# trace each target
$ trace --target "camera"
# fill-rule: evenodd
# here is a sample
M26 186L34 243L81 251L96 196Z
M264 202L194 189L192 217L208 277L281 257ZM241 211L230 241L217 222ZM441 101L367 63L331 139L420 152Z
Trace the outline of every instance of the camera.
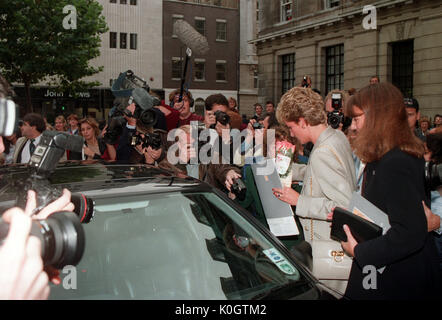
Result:
M307 77L308 76L304 76L303 78L302 87L307 88L308 88L309 84L308 86Z
M77 265L83 256L85 245L85 234L79 219L75 213L71 212L56 212L44 220L33 221L30 234L41 240L41 256L45 266L52 266L57 269L60 269L67 265ZM0 224L0 243L2 244L4 240L7 236L9 231L9 224L2 222Z
M42 244L42 257L45 265L50 265L56 268L61 268L67 265L76 265L80 260L83 254L85 245L85 236L81 224L89 222L93 217L95 212L93 200L82 194L71 194L71 201L75 207L74 212L59 212L52 214L48 219L34 222L30 233L40 239ZM83 137L55 131L45 131L28 164L29 172L28 179L15 181L13 185L17 192L16 203L17 207L26 208L28 190L35 190L37 205L36 211L39 211L62 195L62 189L51 185L49 178L65 151L81 152L83 147ZM0 223L0 240L5 238L9 228L8 224Z
M344 115L341 111L342 105L342 95L339 93L336 93L332 94L332 106L334 110L330 112L328 112L327 117L327 123L334 129L340 128L339 127L340 123L344 123Z
M257 122L255 122L255 124L254 122L252 126L254 130L258 129L263 129L264 127L261 123Z
M161 148L162 146L162 142L160 134L156 133L144 134L144 137L141 136L141 134L137 133L131 137L131 139L130 143L132 147L134 147L141 144L143 149L144 148L148 148L150 146L152 149L157 150Z
M243 201L246 197L247 189L244 183L241 179L236 179L234 184L232 185L231 190L233 194L237 197L239 201Z
M214 114L216 118L216 123L211 125L210 128L215 129L217 121L218 122L219 122L224 126L226 126L229 122L230 124L230 116L226 113L222 111L219 110L214 113Z
M110 119L108 127L103 137L104 142L108 144L112 144L112 145L117 143L120 136L122 135L124 127L127 123L126 119L122 116L117 116Z
M157 115L153 109L153 107L160 105L160 100L148 93L150 89L146 82L137 76L130 70L120 74L113 84L111 90L115 97L113 110L109 125L104 138L105 142L109 144L113 144L117 143L119 135L120 137L126 124L126 120L124 116L135 118L145 127L153 127L157 122ZM135 111L132 113L125 108L135 102Z

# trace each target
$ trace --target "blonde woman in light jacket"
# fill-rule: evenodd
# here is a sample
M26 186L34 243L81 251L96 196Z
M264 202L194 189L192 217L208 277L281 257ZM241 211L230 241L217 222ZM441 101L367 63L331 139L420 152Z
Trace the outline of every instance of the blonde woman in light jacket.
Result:
M311 141L314 145L307 166L294 169L294 179L303 180L303 187L300 194L291 188L274 189L274 195L281 200L296 207L296 214L300 219L303 229L305 238L313 247L313 273L320 280L331 287L342 293L345 291L351 264L350 258L346 256L344 261L338 265L339 271L327 270L329 261L335 257L326 258L329 252L328 248L334 247L339 254L343 253L339 242L330 239L330 222L326 221L328 213L336 206L345 208L349 205L353 192L356 188L355 168L350 145L344 134L340 131L327 126L327 119L322 99L319 95L310 89L295 87L288 91L281 99L276 114L279 122L284 123L289 127L291 135L296 137L302 145Z

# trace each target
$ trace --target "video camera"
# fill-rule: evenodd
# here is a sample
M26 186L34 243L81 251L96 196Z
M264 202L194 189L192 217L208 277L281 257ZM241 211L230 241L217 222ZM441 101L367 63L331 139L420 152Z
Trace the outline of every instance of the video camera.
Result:
M120 73L119 77L113 83L111 90L114 96L115 96L114 105L111 116L108 122L109 124L108 128L104 137L104 141L109 144L114 144L118 141L118 137L121 136L123 129L126 124L126 120L124 116L135 118L145 127L154 127L157 121L157 116L152 107L160 105L160 100L157 98L149 94L150 89L147 82L137 76L130 70L123 73ZM135 111L132 113L125 108L135 102Z

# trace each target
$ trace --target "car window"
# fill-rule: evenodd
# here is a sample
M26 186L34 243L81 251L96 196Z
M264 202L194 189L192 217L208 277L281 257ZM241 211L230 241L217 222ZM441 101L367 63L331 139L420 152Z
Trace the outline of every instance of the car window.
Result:
M302 295L311 290L311 286L301 271L286 258L262 234L220 197L211 192L199 192L185 193L176 193L121 197L110 199L94 199L96 204L96 213L94 219L88 224L83 225L86 235L86 249L83 257L76 269L75 278L63 279L62 273L62 285L51 287L50 299L251 299L278 287L293 283L304 284L291 291L290 296ZM66 289L64 284L75 279L75 289Z

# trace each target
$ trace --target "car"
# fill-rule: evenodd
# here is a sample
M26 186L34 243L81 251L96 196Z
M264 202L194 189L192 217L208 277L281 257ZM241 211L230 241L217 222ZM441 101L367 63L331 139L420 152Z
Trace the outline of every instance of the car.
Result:
M128 165L90 161L86 163L60 163L49 179L51 188L68 188L72 193L81 194L94 202L94 213L90 222L82 224L86 241L83 257L76 267L75 290L66 289L64 284L51 286L50 299L58 300L71 299L96 299L202 300L245 299L333 299L340 298L338 293L318 282L307 267L298 259L259 221L221 191L201 181L185 176L177 176L168 171L146 165ZM20 165L0 168L0 211L14 206L18 192L17 181L24 181L31 176L27 167Z

